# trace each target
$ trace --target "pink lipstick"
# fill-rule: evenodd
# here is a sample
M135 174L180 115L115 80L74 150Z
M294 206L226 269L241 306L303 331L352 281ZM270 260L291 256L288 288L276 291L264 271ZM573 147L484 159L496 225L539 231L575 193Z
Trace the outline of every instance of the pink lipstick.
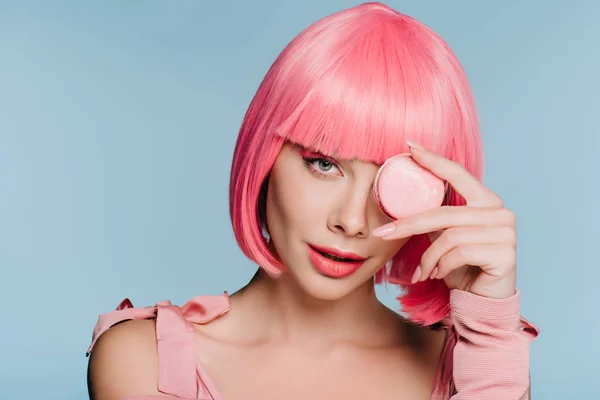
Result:
M360 256L353 253L343 251L331 248L327 248L310 244L308 246L309 258L314 266L321 274L335 278L342 278L350 275L360 268L364 263L366 258Z

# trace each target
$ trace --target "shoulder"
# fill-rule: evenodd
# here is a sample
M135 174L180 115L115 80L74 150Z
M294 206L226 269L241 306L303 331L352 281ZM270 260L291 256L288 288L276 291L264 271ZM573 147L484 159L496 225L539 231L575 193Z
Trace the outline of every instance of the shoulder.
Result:
M158 363L155 324L155 320L130 320L116 324L99 336L90 355L88 370L88 387L91 400L112 400L135 395L147 395L160 394L157 390Z

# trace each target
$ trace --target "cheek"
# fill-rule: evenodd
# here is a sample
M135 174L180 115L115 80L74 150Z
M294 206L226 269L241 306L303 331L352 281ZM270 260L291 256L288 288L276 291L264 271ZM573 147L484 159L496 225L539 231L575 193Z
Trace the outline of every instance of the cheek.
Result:
M322 226L325 219L328 201L322 187L303 174L294 171L294 174L288 173L287 178L274 173L269 184L269 189L267 199L267 216L269 219L269 213L275 215L271 218L276 218L289 229L304 231L310 228L314 229L320 221ZM293 175L293 179L288 176Z
M376 254L384 263L390 260L406 243L409 239L408 238L404 239L391 241L386 241L379 239L374 244L372 248L373 254Z
M293 231L302 234L307 227L313 226L317 218L318 204L318 197L311 194L308 185L298 180L289 179L273 174L269 183L267 199L267 221L272 235L288 235Z

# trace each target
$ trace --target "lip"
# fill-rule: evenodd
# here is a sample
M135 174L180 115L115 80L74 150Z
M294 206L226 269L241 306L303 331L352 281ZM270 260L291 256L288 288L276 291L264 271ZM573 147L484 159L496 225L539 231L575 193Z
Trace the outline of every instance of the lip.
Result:
M320 246L309 243L308 245L318 251L323 253L327 253L333 255L337 257L350 259L356 261L364 261L366 258L351 252L347 252L342 250Z
M350 275L357 271L364 263L366 259L359 256L353 253L344 252L334 249L324 250L327 249L309 244L308 246L308 256L314 267L323 275L333 278L342 278ZM338 261L330 259L322 255L319 251L321 251L340 257L351 259L354 261Z

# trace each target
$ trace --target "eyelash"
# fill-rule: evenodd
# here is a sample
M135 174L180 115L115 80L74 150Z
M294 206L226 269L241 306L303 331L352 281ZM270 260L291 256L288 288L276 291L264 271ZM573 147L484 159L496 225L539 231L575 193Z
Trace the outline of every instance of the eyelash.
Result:
M320 161L326 162L330 164L334 167L339 170L339 166L332 160L322 157L302 157L305 163L310 172L323 177L328 178L337 174L328 173L321 171L317 167L313 166L313 163Z

